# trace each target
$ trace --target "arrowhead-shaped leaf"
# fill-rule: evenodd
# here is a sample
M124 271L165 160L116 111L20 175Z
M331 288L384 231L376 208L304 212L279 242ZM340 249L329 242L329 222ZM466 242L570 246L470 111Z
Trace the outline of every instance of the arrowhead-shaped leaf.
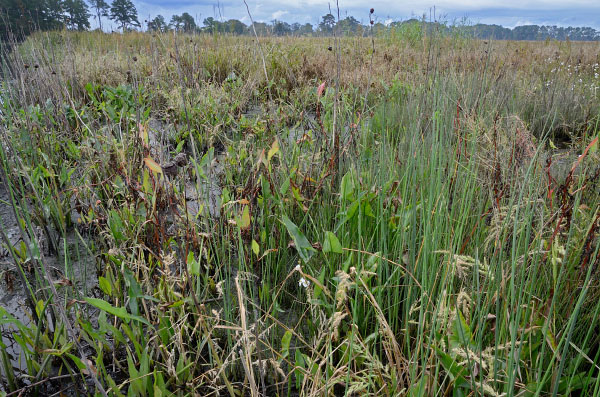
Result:
M308 262L316 250L312 246L308 240L300 230L285 214L282 218L282 222L286 227L290 236L293 239L295 247L304 262Z

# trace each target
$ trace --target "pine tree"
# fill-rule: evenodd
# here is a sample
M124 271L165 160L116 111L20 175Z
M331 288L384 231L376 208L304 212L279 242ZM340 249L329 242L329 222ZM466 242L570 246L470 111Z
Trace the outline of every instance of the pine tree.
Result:
M4 40L8 39L9 35L13 35L20 40L34 31L39 29L44 30L60 29L62 26L62 5L60 0L0 0L0 39Z
M34 23L38 24L39 29L44 30L51 30L62 29L64 26L64 8L61 0L41 0L38 8L39 12L37 19L34 19Z
M103 0L90 0L91 5L93 9L95 9L96 13L95 18L97 18L99 25L100 30L102 30L102 17L108 17L109 15L109 5Z
M323 16L322 19L321 23L319 23L319 29L321 32L330 33L333 31L333 27L336 25L336 21L334 16L330 13Z
M114 0L110 9L110 18L119 24L120 24L122 31L124 31L130 26L135 26L139 27L141 26L137 18L137 12L136 8L133 3L129 0Z
M168 30L168 27L163 16L162 15L158 15L158 16L151 20L148 24L148 31L164 32Z
M90 16L89 10L87 4L82 0L64 0L63 4L63 8L65 13L66 19L66 24L69 29L82 31L90 28L89 18Z

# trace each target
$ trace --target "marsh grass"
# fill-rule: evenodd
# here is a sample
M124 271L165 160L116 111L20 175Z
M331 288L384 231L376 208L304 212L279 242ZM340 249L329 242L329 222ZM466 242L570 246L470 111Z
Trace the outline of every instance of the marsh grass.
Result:
M48 295L49 283L56 283L39 264L39 238L12 256L13 268L30 284L37 321L29 327L2 311L2 325L14 325L28 373L15 373L5 347L1 345L5 393L57 391L56 382L69 374L74 392L103 394L91 381L96 379L108 395L358 395L597 395L600 391L598 255L599 199L597 66L600 54L598 44L484 42L450 37L409 34L383 38L339 38L339 61L328 49L328 38L261 38L268 82L257 47L251 38L59 32L33 36L4 58L11 75L3 87L2 128L4 181L26 242L40 226L49 242L76 230L94 257L99 287L84 292L66 279L59 285L72 300ZM172 176L163 167L181 151L190 161ZM152 119L173 127L174 134L149 129ZM340 138L339 157L331 142L334 127ZM563 154L573 160L559 168Z

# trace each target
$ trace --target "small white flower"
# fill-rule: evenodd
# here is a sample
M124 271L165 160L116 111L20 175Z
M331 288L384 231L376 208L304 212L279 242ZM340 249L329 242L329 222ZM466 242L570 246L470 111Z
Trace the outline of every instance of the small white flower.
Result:
M303 277L299 280L299 286L306 288L308 288L311 282Z
M299 264L295 266L294 271L301 272L302 272L301 265Z

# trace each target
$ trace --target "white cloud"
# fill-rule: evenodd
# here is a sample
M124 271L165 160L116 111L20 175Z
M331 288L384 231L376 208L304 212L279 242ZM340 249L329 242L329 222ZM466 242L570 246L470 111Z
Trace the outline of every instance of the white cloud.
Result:
M339 0L341 18L350 15L367 24L369 8L374 7L377 21L403 20L424 15L428 18L434 7L436 16L447 21L459 20L466 16L468 21L495 24L512 27L526 23L568 26L590 26L600 29L600 0L504 0L500 2L496 0L402 0L370 0L366 3L362 0ZM223 0L210 3L206 0L133 0L137 8L140 21L161 14L169 21L172 15L187 12L196 18L196 22L200 25L205 18L210 17L226 20L232 18L239 19L248 25L249 19L243 0ZM279 0L246 0L254 20L268 22L274 19L280 19L287 22L318 23L321 17L329 12L330 4L332 13L337 14L333 0L289 0L284 3ZM111 22L104 18L102 23L110 29ZM215 5L220 3L220 10Z
M282 10L278 10L274 12L271 14L272 19L276 19L278 20L280 19L285 15L290 13L287 11Z

